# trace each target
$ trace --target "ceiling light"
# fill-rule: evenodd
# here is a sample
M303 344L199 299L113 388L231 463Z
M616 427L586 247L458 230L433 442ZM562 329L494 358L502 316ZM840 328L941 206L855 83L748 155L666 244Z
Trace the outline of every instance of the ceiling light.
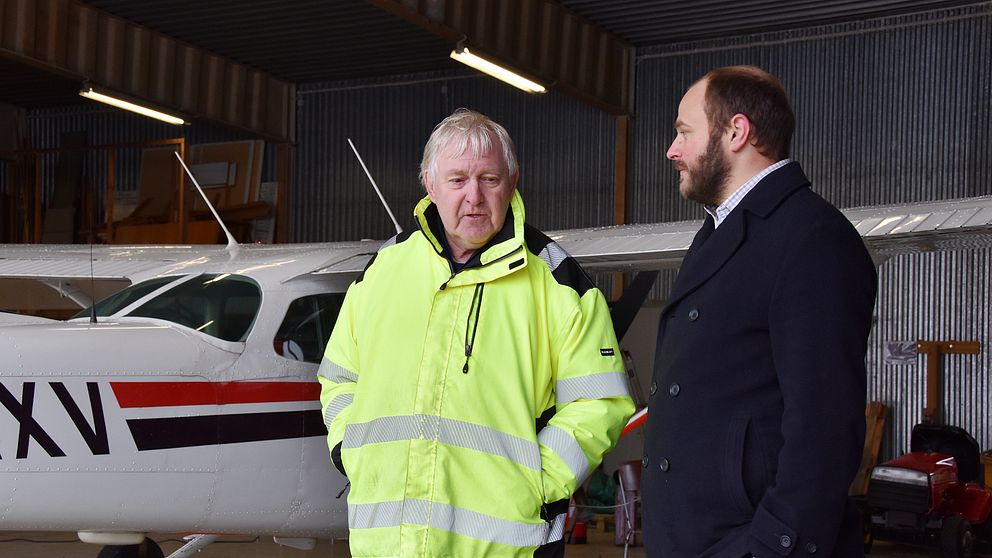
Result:
M547 91L545 87L508 69L469 51L468 47L460 46L451 52L450 57L460 62L516 87L530 93L543 93Z
M182 125L186 123L184 119L179 117L146 107L104 92L97 91L91 86L85 84L79 94L84 97L130 111L175 125Z

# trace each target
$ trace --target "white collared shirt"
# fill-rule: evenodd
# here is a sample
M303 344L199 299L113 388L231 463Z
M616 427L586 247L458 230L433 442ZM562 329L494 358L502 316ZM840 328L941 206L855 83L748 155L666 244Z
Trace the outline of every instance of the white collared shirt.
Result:
M714 228L718 227L722 222L744 198L765 176L787 164L793 161L789 157L767 167L752 177L728 197L720 206L704 205L705 211L714 218Z

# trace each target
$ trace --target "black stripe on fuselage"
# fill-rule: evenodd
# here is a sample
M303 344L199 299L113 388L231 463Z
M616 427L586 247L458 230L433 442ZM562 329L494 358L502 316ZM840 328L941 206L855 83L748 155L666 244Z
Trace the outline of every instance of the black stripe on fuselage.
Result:
M320 436L327 434L320 411L316 410L278 412L143 419L128 419L127 423L139 451L179 448Z

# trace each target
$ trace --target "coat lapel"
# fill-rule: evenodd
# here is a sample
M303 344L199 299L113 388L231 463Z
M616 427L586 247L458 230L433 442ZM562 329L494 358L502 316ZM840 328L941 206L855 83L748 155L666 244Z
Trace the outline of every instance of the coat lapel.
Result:
M693 291L716 273L737 250L745 238L745 228L742 212L735 210L721 223L719 228L714 230L712 217L707 217L703 227L697 234L685 258L670 295L666 307L676 303L682 298Z
M708 217L689 248L666 305L665 310L696 289L712 277L743 244L747 234L747 220L768 217L780 203L800 187L808 186L809 182L798 163L792 162L778 169L762 179L721 224L714 230L712 217Z

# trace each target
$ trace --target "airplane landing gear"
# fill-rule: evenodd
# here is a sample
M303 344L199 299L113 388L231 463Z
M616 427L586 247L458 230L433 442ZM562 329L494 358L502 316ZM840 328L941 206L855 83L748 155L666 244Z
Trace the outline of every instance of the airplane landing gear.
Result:
M102 549L97 558L164 558L164 554L160 547L152 539L146 538L141 544L135 545L125 545L121 546L115 545L107 545Z

